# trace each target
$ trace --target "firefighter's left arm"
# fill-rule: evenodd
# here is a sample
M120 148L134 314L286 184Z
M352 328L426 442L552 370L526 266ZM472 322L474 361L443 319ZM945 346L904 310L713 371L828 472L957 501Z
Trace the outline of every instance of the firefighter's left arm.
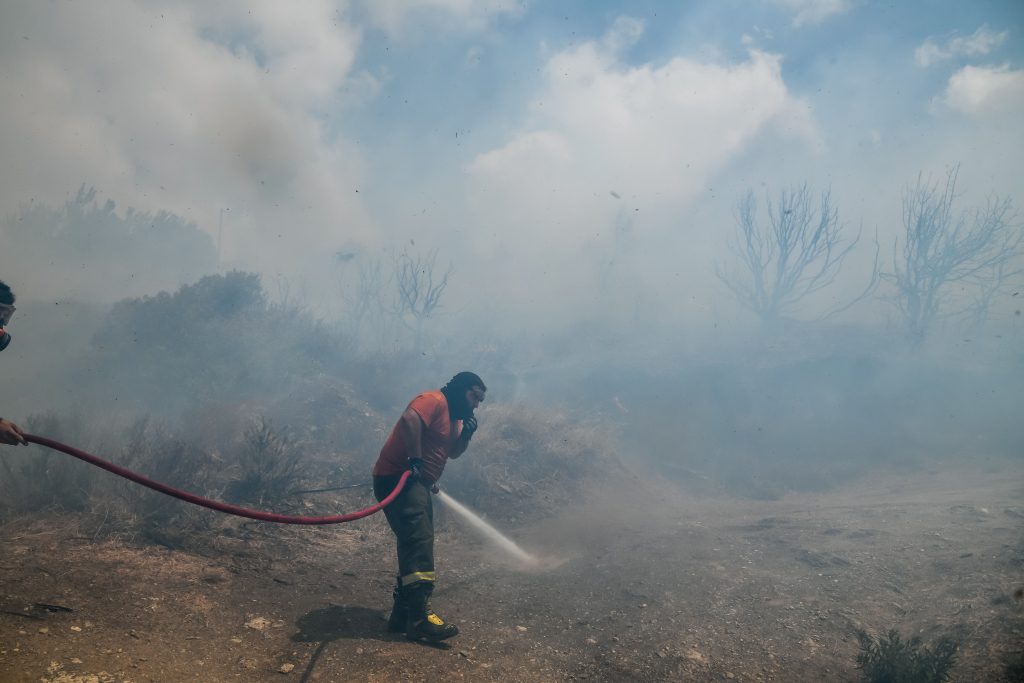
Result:
M470 417L463 421L459 437L455 440L448 458L455 459L461 456L468 448L469 443L478 426L475 417Z

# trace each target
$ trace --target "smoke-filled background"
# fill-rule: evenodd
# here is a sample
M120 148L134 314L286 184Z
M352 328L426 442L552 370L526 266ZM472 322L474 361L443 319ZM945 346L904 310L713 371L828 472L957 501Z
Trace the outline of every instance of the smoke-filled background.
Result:
M414 392L441 384L459 369L475 369L490 384L489 404L523 405L605 429L620 456L658 476L758 497L823 486L883 465L912 466L921 459L1017 457L1023 444L1024 350L1021 153L1024 149L1024 7L1017 1L908 3L825 0L745 2L468 2L463 0L169 3L110 1L0 3L0 276L19 296L11 346L3 353L0 414L19 421L47 413L107 426L124 417L155 414L193 435L219 430L242 408L317 432L323 448L355 449L371 462L389 423ZM382 425L338 425L328 396L381 416Z

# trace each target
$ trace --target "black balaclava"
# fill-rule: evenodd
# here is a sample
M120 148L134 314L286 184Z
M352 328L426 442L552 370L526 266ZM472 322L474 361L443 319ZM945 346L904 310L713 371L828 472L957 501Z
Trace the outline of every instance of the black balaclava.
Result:
M474 386L486 391L486 387L479 376L472 372L464 371L455 375L440 391L445 395L448 404L450 419L463 420L473 416L473 412L466 400L466 392Z

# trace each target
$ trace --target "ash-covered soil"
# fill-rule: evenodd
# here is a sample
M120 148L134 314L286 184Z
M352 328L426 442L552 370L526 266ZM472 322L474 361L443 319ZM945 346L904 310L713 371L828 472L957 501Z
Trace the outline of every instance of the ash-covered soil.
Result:
M667 484L627 477L600 487L554 516L502 530L542 560L540 568L523 568L484 541L450 513L439 513L437 610L462 628L461 636L435 647L384 633L394 569L392 540L381 516L332 528L284 528L242 521L187 551L108 540L58 512L0 528L0 682L82 683L208 681L382 681L462 679L476 681L857 681L858 629L878 634L892 628L928 642L947 635L960 643L954 681L1001 681L1008 657L1019 657L1024 639L1024 479L1018 463L994 463L985 471L938 467L931 471L869 479L827 493L791 495L775 501L738 500L685 493Z

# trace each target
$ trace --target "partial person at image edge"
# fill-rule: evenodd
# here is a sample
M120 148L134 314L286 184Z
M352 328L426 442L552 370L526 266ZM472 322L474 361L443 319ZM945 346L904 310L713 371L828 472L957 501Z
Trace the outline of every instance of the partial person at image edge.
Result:
M8 346L11 340L11 335L5 330L15 310L15 295L8 285L0 280L0 352ZM27 445L21 429L11 421L0 417L0 444L17 445Z

